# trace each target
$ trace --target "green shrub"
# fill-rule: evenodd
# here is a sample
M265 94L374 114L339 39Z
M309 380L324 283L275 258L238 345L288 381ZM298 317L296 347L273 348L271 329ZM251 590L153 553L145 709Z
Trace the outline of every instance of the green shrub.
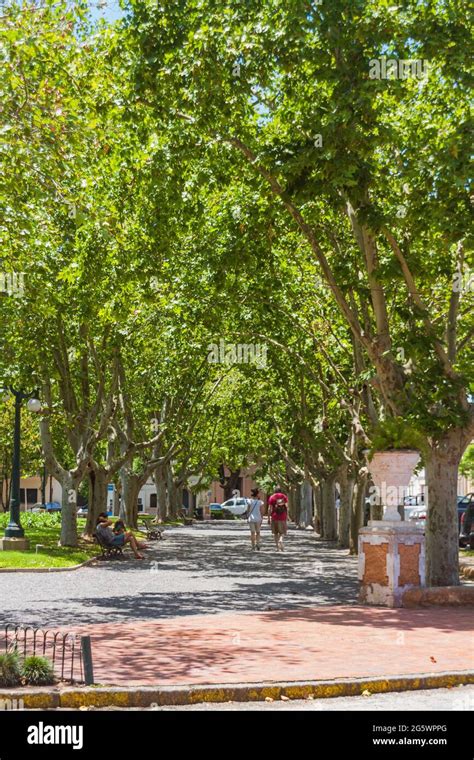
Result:
M50 512L52 513L43 512L35 513L21 512L20 517L22 526L27 529L34 528L52 528L60 526L61 522L61 513L57 512ZM0 529L6 528L9 522L9 513L2 513L0 516Z
M36 656L27 656L24 661L21 670L21 675L29 685L49 685L55 683L55 678L52 664L46 657Z
M225 509L222 510L222 515L219 519L232 520L236 520L239 518L231 512L230 512Z
M372 437L372 445L370 451L370 459L375 452L394 450L416 450L422 453L426 450L426 441L424 436L409 422L401 418L388 418L380 423L376 429Z
M0 687L9 687L21 685L21 676L20 665L17 653L15 652L0 654Z

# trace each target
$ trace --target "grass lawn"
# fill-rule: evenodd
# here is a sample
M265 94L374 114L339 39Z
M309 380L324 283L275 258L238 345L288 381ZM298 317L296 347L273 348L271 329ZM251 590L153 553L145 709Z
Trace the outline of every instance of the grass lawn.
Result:
M21 513L21 524L25 531L25 536L30 540L30 549L26 551L0 551L0 568L32 568L65 567L76 565L99 554L98 548L95 544L79 539L79 546L74 548L62 547L58 546L60 531L60 516L56 514L25 514ZM0 514L0 530L2 534L9 521L9 514ZM36 554L36 544L40 544L44 546ZM85 521L78 520L80 531Z
M86 522L85 518L78 518L79 546L74 548L57 546L60 534L60 514L28 513L21 513L21 524L30 543L30 549L26 551L0 551L0 569L5 568L45 568L68 567L80 564L89 559L100 555L99 547L94 543L86 541L80 537ZM1 536L9 521L9 513L0 515L0 534ZM177 521L164 523L161 527L183 524ZM144 532L133 531L139 539L144 540ZM36 544L43 545L36 553Z

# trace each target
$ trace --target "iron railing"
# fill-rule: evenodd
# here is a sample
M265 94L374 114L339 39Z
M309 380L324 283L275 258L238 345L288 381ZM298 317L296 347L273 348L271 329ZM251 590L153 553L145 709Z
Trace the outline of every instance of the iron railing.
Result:
M79 636L74 633L57 631L52 630L12 624L6 624L4 631L4 652L16 652L21 656L37 655L47 657L52 664L55 675L60 681L72 683L84 683L88 685L93 683L92 659L90 641L90 636Z

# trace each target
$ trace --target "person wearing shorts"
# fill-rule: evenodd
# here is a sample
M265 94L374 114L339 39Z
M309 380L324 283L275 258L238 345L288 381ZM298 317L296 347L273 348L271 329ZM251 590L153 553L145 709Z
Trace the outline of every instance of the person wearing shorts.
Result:
M138 543L135 537L131 531L115 534L110 526L112 525L112 521L108 519L108 516L104 511L98 515L96 526L96 532L107 546L123 546L128 543L130 546L136 559L144 559L143 555L139 553L138 549L145 548L146 544Z
M246 516L250 531L251 543L252 550L260 550L261 542L261 527L263 516L263 511L264 503L258 497L260 489L256 488L251 490L251 497L247 510Z
M283 551L283 539L287 532L288 510L287 506L288 502L288 499L286 495L280 492L276 492L270 497L268 502L269 506L269 516L268 521L271 522L271 528L277 551Z

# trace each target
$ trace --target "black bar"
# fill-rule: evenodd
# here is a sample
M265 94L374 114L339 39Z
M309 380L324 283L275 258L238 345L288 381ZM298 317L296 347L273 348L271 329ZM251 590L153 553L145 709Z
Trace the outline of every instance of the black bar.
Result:
M92 655L91 644L91 640L90 636L81 636L81 649L83 664L85 685L91 685L94 683L93 668Z

